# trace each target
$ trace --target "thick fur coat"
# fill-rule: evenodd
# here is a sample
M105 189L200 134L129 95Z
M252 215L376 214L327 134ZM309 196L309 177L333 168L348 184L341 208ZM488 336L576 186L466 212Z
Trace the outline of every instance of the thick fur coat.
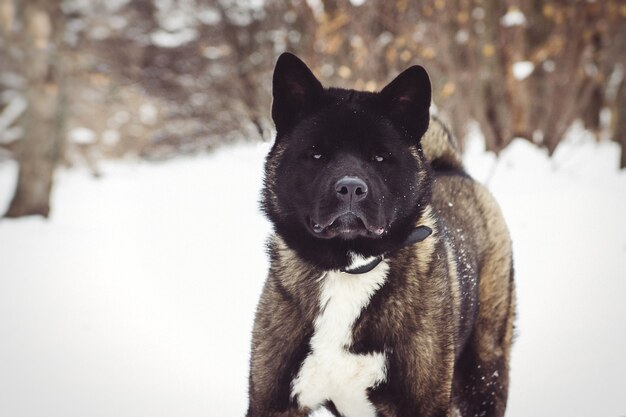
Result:
M269 242L270 271L258 305L253 334L247 417L304 416L322 406L337 415L347 417L503 416L506 406L515 306L511 241L501 213L490 193L465 172L455 141L442 123L429 115L431 88L425 69L415 66L402 73L379 93L323 88L304 63L290 53L280 56L274 75L272 114L277 128L276 141L266 160L263 208L276 230ZM418 243L410 240L411 233L420 228L432 233Z

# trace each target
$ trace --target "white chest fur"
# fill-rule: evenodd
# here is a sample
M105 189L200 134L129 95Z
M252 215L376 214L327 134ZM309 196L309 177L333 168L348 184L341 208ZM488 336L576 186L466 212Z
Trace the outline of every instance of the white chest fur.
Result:
M349 353L348 349L353 343L352 336L354 323L364 309L369 303L373 295L384 283L387 277L388 265L384 261L368 273L356 275L339 272L329 272L321 278L320 313L314 324L314 333L310 342L311 352L304 361L298 374L292 383L292 396L296 396L300 406L315 410L327 401L332 400L338 411L346 417L375 417L376 411L367 398L367 389L384 382L386 378L386 358L384 353L374 353L365 355Z

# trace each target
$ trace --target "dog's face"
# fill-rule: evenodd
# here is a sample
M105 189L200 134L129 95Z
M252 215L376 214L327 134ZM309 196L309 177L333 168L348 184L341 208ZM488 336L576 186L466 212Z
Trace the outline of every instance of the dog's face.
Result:
M313 238L352 240L357 238L378 239L385 235L398 217L402 217L404 204L398 200L403 199L416 204L420 193L413 186L416 182L417 162L409 152L398 152L398 148L407 149L400 132L384 120L376 120L373 114L360 109L358 105L348 104L322 110L305 123L300 123L289 133L280 168L281 175L277 175L277 195L282 205L292 211L303 229Z
M279 58L274 75L272 114L277 128L276 144L268 156L264 197L264 209L285 241L306 259L326 268L345 267L347 253L352 252L366 256L377 255L390 250L409 234L420 212L420 204L429 193L428 170L419 149L419 141L429 125L430 83L422 67L413 67L401 74L379 93L373 93L336 89L325 90L302 61L290 54L284 54Z

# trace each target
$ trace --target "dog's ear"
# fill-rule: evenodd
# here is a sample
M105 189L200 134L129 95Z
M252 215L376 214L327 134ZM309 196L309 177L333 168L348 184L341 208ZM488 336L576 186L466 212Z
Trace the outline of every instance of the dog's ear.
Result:
M431 102L431 84L426 70L423 67L415 65L405 70L387 85L383 89L379 94L384 111L386 111L394 121L398 123L407 130L410 136L419 140L426 131L429 123L429 109Z
M283 53L279 57L274 70L273 79L273 92L272 117L275 123L277 131L279 135L291 126L308 110L314 107L319 101L323 92L323 87L303 61L291 53Z

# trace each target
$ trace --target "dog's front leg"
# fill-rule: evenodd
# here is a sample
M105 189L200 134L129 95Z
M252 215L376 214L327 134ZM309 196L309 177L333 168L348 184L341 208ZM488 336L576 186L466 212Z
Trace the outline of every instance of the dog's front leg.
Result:
M454 346L451 342L453 335L444 333L428 336L424 335L416 336L396 347L389 359L389 385L392 402L396 405L388 408L394 411L388 414L397 417L454 417L452 399L452 384L454 368Z
M308 413L299 410L297 404L291 397L291 383L308 352L308 342L312 329L312 325L308 325L305 320L296 319L301 314L292 299L285 296L284 290L278 288L279 283L269 279L263 291L254 324L249 382L249 408L246 417L306 417Z

